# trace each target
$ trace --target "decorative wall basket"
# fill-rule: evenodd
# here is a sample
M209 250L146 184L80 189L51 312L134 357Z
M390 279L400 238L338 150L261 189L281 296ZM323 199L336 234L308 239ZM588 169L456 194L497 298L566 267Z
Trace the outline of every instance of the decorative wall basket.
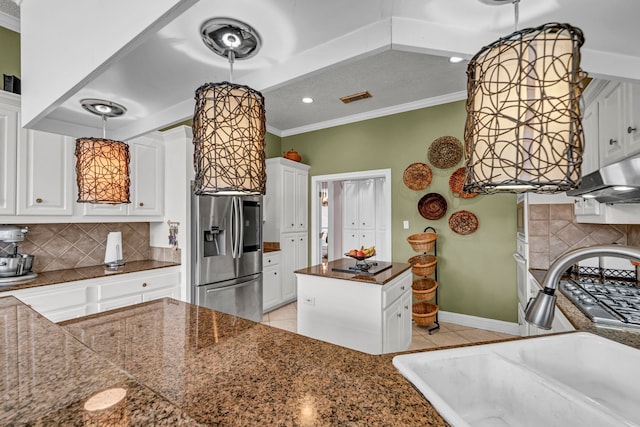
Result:
M441 218L446 214L447 208L447 203L443 196L437 193L428 193L419 200L418 205L418 210L421 216L429 220L437 220Z
M458 234L462 235L466 235L471 234L477 230L478 226L478 220L475 214L471 212L464 210L460 210L452 214L449 219L449 226L451 230Z
M430 167L424 163L413 163L405 169L403 176L403 183L410 189L420 191L426 189L430 184L432 180L432 171Z
M479 194L475 192L465 192L463 189L466 177L466 167L462 167L454 171L450 177L449 182L449 187L452 193L455 197L464 198L473 198Z
M447 169L452 167L459 163L462 158L463 152L463 147L461 141L452 136L443 136L433 141L428 150L428 158L430 163L435 167L441 169Z

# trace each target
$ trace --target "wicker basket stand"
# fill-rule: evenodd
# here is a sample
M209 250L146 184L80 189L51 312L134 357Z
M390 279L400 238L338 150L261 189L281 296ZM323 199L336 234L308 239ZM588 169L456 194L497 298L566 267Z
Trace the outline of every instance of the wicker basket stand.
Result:
M414 234L408 237L407 240L413 250L422 254L411 257L408 261L412 266L412 271L414 278L412 285L412 291L414 299L418 301L412 304L412 318L417 325L429 327L431 326L428 330L430 334L434 331L440 328L438 318L437 291L438 287L437 274L437 239L438 235L433 227L426 227L423 233Z

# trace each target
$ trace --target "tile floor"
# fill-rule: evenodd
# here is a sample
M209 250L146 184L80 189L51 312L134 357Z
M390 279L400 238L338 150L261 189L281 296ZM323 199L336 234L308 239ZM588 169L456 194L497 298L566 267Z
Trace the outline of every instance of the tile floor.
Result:
M412 341L409 350L417 350L465 344L477 343L515 337L515 336L503 333L469 327L450 323L440 322L440 330L435 331L430 335L427 328L413 324ZM297 302L292 303L265 314L261 323L293 332L297 332Z

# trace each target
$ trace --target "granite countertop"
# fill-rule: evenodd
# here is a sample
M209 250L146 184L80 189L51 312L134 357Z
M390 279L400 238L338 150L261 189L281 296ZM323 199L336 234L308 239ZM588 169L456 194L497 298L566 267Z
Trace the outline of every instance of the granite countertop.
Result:
M146 426L201 426L179 408L132 377L120 368L94 352L78 341L63 328L49 321L14 297L0 297L0 312L2 320L2 337L0 365L3 373L2 402L0 409L1 425L83 426L96 425L108 416L115 425ZM126 390L126 396L110 409L102 412L85 410L85 403L97 393L115 388Z
M120 274L136 272L181 265L174 263L149 260L127 262L124 266L113 269L109 269L103 265L50 271L38 273L37 277L27 283L9 284L0 286L0 296L7 291L15 291L34 287L50 285L89 279L109 277Z
M392 365L392 355L370 355L171 299L163 299L60 323L67 330L101 355L123 369L137 381L173 404L188 417L207 425L253 426L258 425L378 425L382 426L411 425L447 426L447 424L421 394L411 386ZM61 343L49 342L44 347L58 347Z
M371 275L333 271L333 268L338 268L345 269L351 266L355 265L355 259L341 258L330 262L312 266L295 271L295 273L300 274L319 276L330 278L357 281L381 285L388 283L404 272L411 268L411 264L392 262L391 267L375 275Z
M557 298L556 305L578 331L590 332L635 348L640 349L640 331L631 329L617 329L610 327L597 326L588 318L568 299L558 290L555 294ZM529 271L536 280L540 287L548 270L530 269Z

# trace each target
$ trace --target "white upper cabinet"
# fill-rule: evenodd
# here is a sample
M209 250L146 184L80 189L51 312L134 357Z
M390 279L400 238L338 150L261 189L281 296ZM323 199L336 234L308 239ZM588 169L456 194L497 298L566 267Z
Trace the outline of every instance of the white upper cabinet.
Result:
M280 241L280 233L299 232L306 232L308 228L308 207L308 177L310 166L279 157L266 160L267 174L266 193L264 199L264 218L263 241Z
M598 124L598 103L596 102L585 108L582 121L583 131L584 129L584 146L582 166L582 177L599 169L599 147L598 143L599 139L598 135L599 131Z
M625 157L625 148L622 131L623 125L623 89L624 87L622 83L612 83L605 89L602 97L599 102L599 140L600 154L603 165L610 164Z
M131 183L132 203L130 207L130 214L147 216L154 215L162 215L164 210L164 184L163 186L164 152L163 147L161 143L150 138L142 137L137 139L130 145L131 161Z
M0 215L11 215L15 214L15 204L16 200L15 196L16 180L16 148L17 134L19 126L19 105L8 105L4 103L0 105Z
M626 84L627 88L626 94L627 96L627 103L628 111L627 120L623 127L623 131L626 135L629 154L635 154L640 152L640 85L636 84Z
M366 180L348 181L344 181L343 192L343 228L348 229L360 229L371 230L376 228L376 187L374 179L364 179Z
M73 153L74 147L74 139L66 136L31 130L23 130L18 145L18 168L17 215L72 215L73 211L74 167Z

